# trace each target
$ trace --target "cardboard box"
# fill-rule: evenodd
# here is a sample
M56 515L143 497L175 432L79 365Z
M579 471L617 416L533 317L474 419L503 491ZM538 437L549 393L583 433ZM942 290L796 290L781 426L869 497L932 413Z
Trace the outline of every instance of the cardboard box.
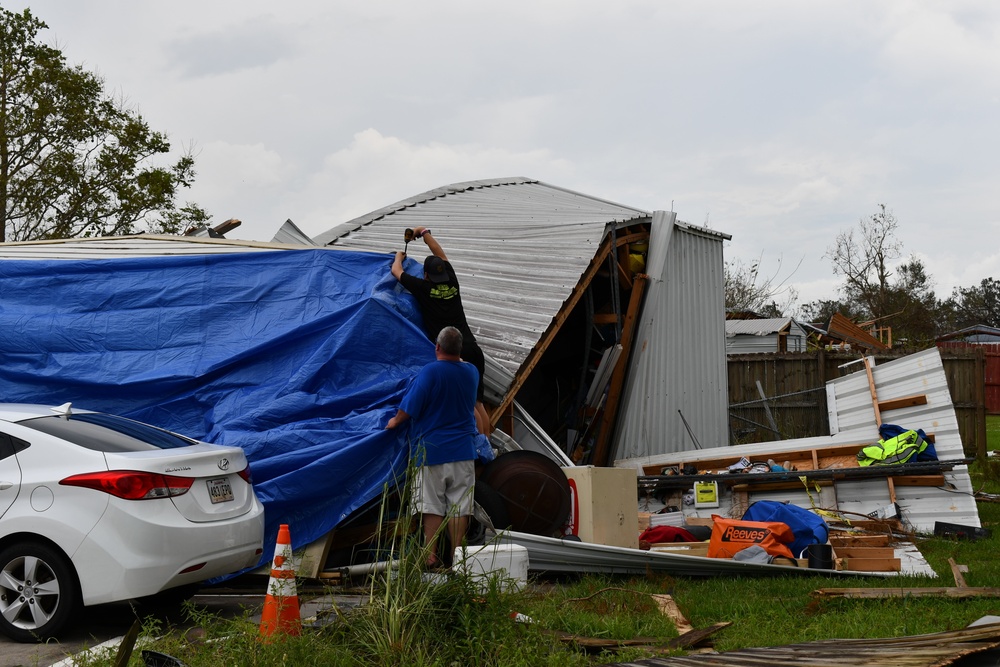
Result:
M636 471L630 468L613 468L586 466L563 467L569 482L573 496L572 505L574 533L584 542L613 546L637 548L639 534L637 476Z

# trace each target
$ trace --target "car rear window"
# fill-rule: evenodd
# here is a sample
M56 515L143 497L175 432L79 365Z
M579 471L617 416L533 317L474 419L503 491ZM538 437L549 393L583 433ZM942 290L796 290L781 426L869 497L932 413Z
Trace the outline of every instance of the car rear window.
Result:
M20 422L20 425L66 440L85 448L105 452L123 452L178 448L193 445L195 441L142 423L111 415L100 413L79 413L68 416L46 416Z

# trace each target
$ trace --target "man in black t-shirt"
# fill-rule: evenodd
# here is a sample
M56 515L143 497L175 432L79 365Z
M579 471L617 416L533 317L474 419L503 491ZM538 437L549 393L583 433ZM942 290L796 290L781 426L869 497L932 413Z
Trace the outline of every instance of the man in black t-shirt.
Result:
M432 253L424 262L424 279L405 273L402 264L405 254L401 251L396 253L391 270L392 275L415 297L421 310L425 331L431 341L435 341L440 330L447 326L453 326L462 333L463 341L461 358L475 366L479 374L475 415L479 432L488 435L490 428L489 418L483 403L485 362L484 355L468 325L462 304L458 279L440 244L433 237L429 228L417 227L414 231L415 238L422 238Z

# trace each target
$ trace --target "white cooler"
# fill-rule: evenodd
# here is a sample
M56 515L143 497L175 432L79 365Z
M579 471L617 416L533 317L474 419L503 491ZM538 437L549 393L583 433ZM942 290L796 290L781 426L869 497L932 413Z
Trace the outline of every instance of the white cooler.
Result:
M513 544L493 544L479 546L459 547L454 551L453 571L470 576L472 580L478 583L481 590L487 589L492 578L496 578L502 591L522 590L527 585L528 559L528 551L524 546Z

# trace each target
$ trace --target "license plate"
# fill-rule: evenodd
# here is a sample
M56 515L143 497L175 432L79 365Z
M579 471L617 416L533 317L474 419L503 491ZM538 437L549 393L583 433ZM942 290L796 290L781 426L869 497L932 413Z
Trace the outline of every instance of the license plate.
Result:
M232 501L234 498L229 479L223 478L222 479L208 480L207 482L210 499L213 504L224 502Z

